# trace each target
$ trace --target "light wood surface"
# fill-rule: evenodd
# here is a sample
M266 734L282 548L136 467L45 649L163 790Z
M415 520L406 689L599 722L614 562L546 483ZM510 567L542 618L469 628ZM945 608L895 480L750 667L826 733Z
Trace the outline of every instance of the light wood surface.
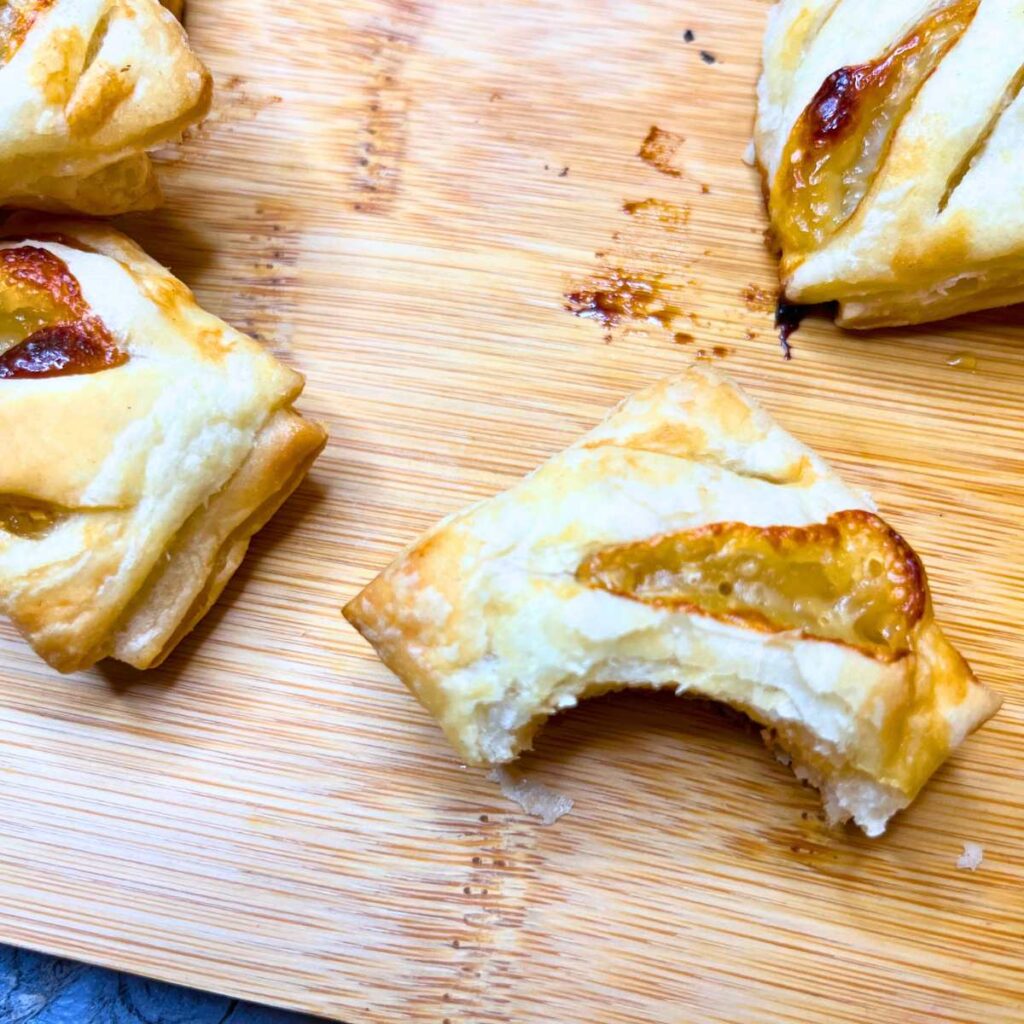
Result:
M783 363L758 289L773 289L757 178L740 160L749 136L765 0L325 0L293 5L253 0L191 0L189 29L219 81L215 118L163 161L167 208L125 224L217 313L257 335L310 377L303 409L327 422L333 439L310 479L264 532L218 607L162 670L144 676L114 667L63 679L38 663L7 626L0 627L0 939L356 1022L456 1024L1007 1022L1024 1020L1024 639L1024 540L1024 317L1009 310L919 329L851 336L817 320L795 335L795 360ZM518 812L480 772L459 767L433 724L340 617L340 606L435 518L502 488L593 424L613 401L692 360L701 348L877 501L926 559L941 619L984 679L1007 697L1001 714L960 752L882 840L824 829L815 797L764 751L754 731L706 706L636 693L597 701L551 723L524 764L530 775L575 798L576 811L549 829ZM565 311L566 297L615 270L662 277L676 323L602 327ZM668 174L637 156L652 125L671 134ZM955 868L964 840L983 844L986 860L975 874ZM625 213L622 204L651 198L672 204ZM975 357L975 373L947 365L961 351Z

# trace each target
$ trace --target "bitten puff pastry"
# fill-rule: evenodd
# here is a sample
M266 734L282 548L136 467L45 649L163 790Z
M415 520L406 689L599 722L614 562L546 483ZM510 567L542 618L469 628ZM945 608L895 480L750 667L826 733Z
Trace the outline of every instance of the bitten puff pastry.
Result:
M0 463L0 607L43 658L61 671L75 671L109 656L143 669L158 664L210 608L244 557L250 539L297 486L324 445L325 432L292 410L305 382L257 344L198 307L189 290L123 235L100 223L58 222L9 229L0 240L0 431L5 453Z
M831 820L853 819L870 835L880 834L892 814L909 804L932 773L962 740L996 711L1000 699L980 684L935 622L924 570L908 544L879 518L870 499L849 489L821 459L786 433L734 385L709 370L696 368L629 398L595 429L505 493L450 517L411 546L344 609L346 615L439 722L461 757L473 764L500 764L516 758L545 719L589 696L628 687L661 687L726 702L755 719L799 775L820 788Z
M147 151L179 137L184 129L202 119L209 109L212 87L210 75L189 47L185 33L172 12L155 0L3 0L0 4L0 205L104 216L156 207L160 200L159 186Z
M923 322L1024 300L1024 6L1018 0L784 0L770 12L754 142L767 193L773 233L782 255L781 274L786 298L795 303L839 302L839 324L858 328Z

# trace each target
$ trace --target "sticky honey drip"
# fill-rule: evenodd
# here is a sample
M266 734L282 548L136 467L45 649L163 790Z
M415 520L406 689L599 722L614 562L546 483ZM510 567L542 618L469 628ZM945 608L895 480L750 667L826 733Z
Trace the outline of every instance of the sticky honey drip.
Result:
M924 17L901 41L875 61L838 69L827 78L792 128L772 189L772 205L776 218L775 228L785 252L806 252L822 244L857 211L885 158L895 133L922 86L970 24L981 0L957 0Z
M584 560L576 574L582 584L661 608L699 613L744 627L770 632L797 631L807 637L846 644L887 662L909 653L913 628L925 612L927 597L924 571L915 554L900 536L872 513L854 510L832 515L826 523L807 527L755 527L740 523L722 523L601 549Z

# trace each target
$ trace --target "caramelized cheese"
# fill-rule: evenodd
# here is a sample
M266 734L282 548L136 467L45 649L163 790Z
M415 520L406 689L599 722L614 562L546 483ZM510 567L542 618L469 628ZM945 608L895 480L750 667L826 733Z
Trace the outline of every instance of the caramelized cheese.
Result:
M82 294L80 286L63 261L49 251L34 245L0 250L0 379L49 377L93 373L127 362L127 355L119 350L102 321L92 313Z
M887 662L910 653L912 631L927 609L924 569L908 544L875 514L857 510L836 513L824 524L807 527L755 527L740 523L721 523L601 549L586 559L577 570L577 579L587 586L658 607L706 615L737 625L769 632L798 631L807 637L846 644Z
M869 189L886 156L891 140L923 84L970 24L981 0L956 0L925 16L904 38L880 58L864 64L841 68L829 76L793 126L772 189L772 207L776 212L776 231L786 252L806 252L822 244L854 214Z

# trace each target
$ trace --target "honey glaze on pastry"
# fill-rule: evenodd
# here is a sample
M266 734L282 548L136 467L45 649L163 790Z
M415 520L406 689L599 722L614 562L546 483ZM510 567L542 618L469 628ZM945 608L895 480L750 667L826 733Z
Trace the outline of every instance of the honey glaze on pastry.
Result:
M784 0L772 11L767 32L755 142L766 185L773 232L782 254L781 273L787 300L799 303L839 301L839 323L856 327L925 321L1024 299L1024 222L1017 199L1024 184L1024 99L1020 96L1024 77L1024 9L1008 0L900 0L883 6L860 0Z
M911 633L925 612L924 572L917 557L901 537L872 512L853 510L833 514L826 523L808 527L752 527L742 523L719 523L598 550L582 563L575 576L584 584L657 607L713 616L721 621L774 633L798 631L802 637L845 643L885 662L911 654Z
M84 301L78 283L61 259L49 251L35 246L0 249L0 379L49 377L96 372L120 365L128 359L118 348L103 323L93 314Z
M0 462L0 607L45 659L62 671L74 671L111 656L143 669L159 663L208 610L240 563L252 536L296 487L323 446L325 433L292 410L304 381L253 342L199 308L189 290L121 234L101 224L70 222L56 225L17 224L0 244L0 435L5 439L5 457Z
M107 215L155 207L161 198L148 151L178 138L185 128L201 120L209 108L212 89L211 76L192 52L176 16L156 0L3 0L0 4L0 205Z
M999 699L979 683L934 620L925 571L909 544L880 518L869 498L846 487L823 461L785 432L733 384L709 370L697 368L630 398L589 434L505 493L445 520L410 547L345 608L345 614L436 718L462 758L473 764L501 764L517 757L547 717L589 696L627 687L664 688L725 702L752 716L803 777L820 788L831 820L854 819L868 834L879 835L891 815L908 804L951 751L998 708Z
M861 65L841 68L829 76L800 116L789 137L771 192L781 243L789 250L804 251L820 245L846 222L862 202L897 129L924 82L972 20L979 0L964 0L931 13L904 38L881 57Z

